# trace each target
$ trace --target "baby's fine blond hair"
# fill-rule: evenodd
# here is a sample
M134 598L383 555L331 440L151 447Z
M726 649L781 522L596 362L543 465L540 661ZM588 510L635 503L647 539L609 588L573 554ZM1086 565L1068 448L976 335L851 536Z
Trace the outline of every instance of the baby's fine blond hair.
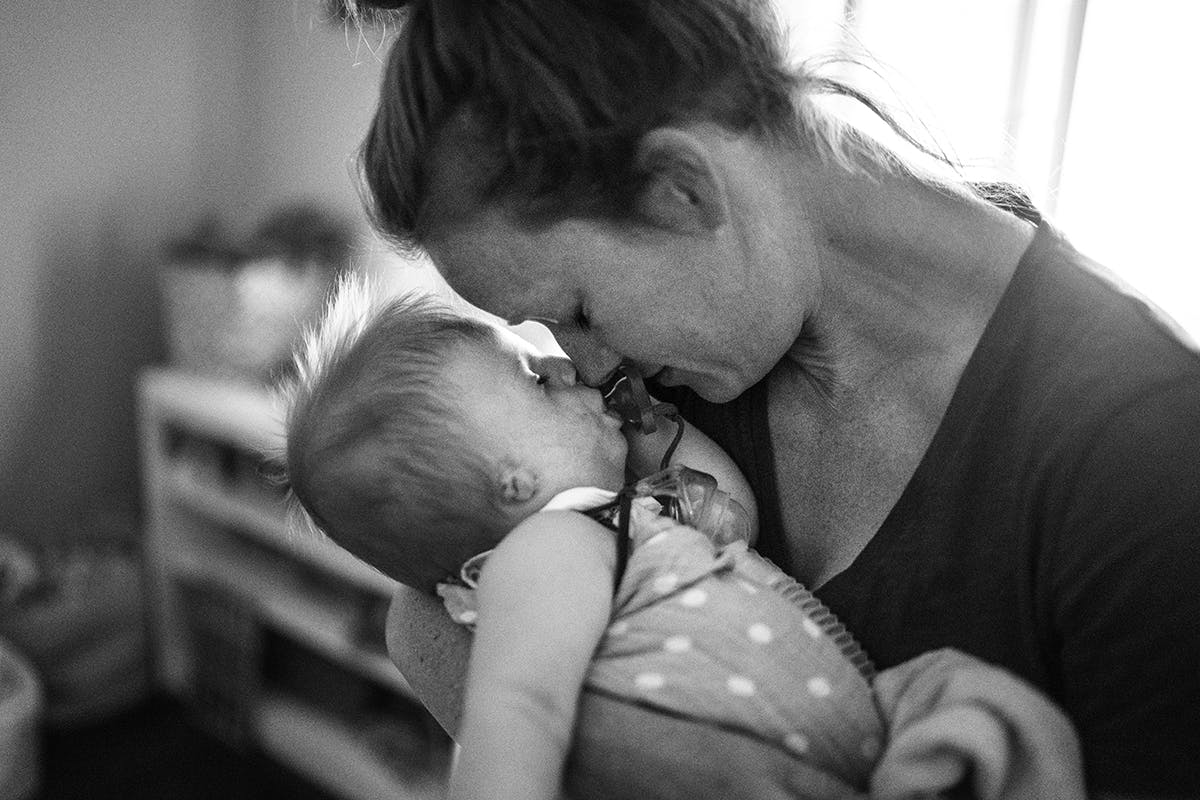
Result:
M442 379L445 363L464 347L492 346L498 331L486 322L456 311L428 293L391 296L363 276L352 274L340 279L320 323L308 333L295 355L295 374L278 388L286 416L286 444L279 460L295 502L293 518L326 534L339 545L395 580L431 592L436 583L455 573L466 559L494 545L505 531L492 476L478 444L469 440L458 410Z

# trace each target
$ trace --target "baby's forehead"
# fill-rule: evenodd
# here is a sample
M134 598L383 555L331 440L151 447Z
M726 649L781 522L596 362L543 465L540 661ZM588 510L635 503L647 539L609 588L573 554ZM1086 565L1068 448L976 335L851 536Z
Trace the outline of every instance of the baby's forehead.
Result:
M497 325L494 329L493 334L483 346L488 351L490 356L499 361L524 361L541 356L541 351L530 342L515 332L511 328Z
M517 372L521 366L538 352L529 344L511 332L499 326L490 326L479 336L466 337L445 354L443 362L447 375L461 374L463 371L497 373Z

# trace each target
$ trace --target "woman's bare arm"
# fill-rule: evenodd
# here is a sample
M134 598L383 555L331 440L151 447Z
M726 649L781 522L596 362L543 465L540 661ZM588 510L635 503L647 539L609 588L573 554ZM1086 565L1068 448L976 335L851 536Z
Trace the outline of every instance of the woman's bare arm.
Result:
M683 434L670 460L670 464L679 464L707 473L715 478L719 488L739 503L746 512L751 528L751 544L757 537L757 503L745 477L729 455L709 437L697 428L685 422ZM639 478L660 470L662 459L674 439L677 429L677 423L660 417L657 431L648 435L633 431L626 432L629 447L627 465Z
M462 708L462 699L470 650L471 637L468 631L450 619L440 598L400 584L393 596L387 620L386 640L390 657L412 688L417 697L449 735L457 737Z

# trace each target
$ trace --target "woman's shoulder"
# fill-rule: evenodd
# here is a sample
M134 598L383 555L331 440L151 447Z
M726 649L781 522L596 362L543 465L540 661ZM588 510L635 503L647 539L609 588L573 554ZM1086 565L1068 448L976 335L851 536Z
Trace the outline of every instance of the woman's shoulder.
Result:
M1060 231L1043 221L996 310L963 378L968 389L977 383L1011 395L1015 410L1036 404L1043 418L1080 424L1103 424L1114 415L1163 391L1200 390L1200 352L1186 334L1150 302L1116 278L1115 273L1077 251Z

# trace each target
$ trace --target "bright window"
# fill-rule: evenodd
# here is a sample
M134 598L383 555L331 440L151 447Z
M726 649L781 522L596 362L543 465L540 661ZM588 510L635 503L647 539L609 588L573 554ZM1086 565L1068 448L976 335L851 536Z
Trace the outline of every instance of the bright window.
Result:
M1080 249L1107 264L1178 320L1195 338L1200 339L1200 257L1190 233L1200 217L1200 157L1197 153L1197 95L1196 36L1200 28L1200 5L1186 0L1159 0L1128 3L1109 0L1088 5L1070 120L1064 148L1056 216Z
M1200 159L1194 153L1197 130L1195 36L1200 27L1200 4L1185 0L1091 0L989 0L985 3L945 0L775 0L781 17L793 32L793 55L803 57L857 42L879 63L898 97L968 164L988 164L1026 189L1040 207L1083 252L1102 262L1177 319L1194 337L1200 339L1200 259L1184 236L1200 207L1193 196L1200 190Z

